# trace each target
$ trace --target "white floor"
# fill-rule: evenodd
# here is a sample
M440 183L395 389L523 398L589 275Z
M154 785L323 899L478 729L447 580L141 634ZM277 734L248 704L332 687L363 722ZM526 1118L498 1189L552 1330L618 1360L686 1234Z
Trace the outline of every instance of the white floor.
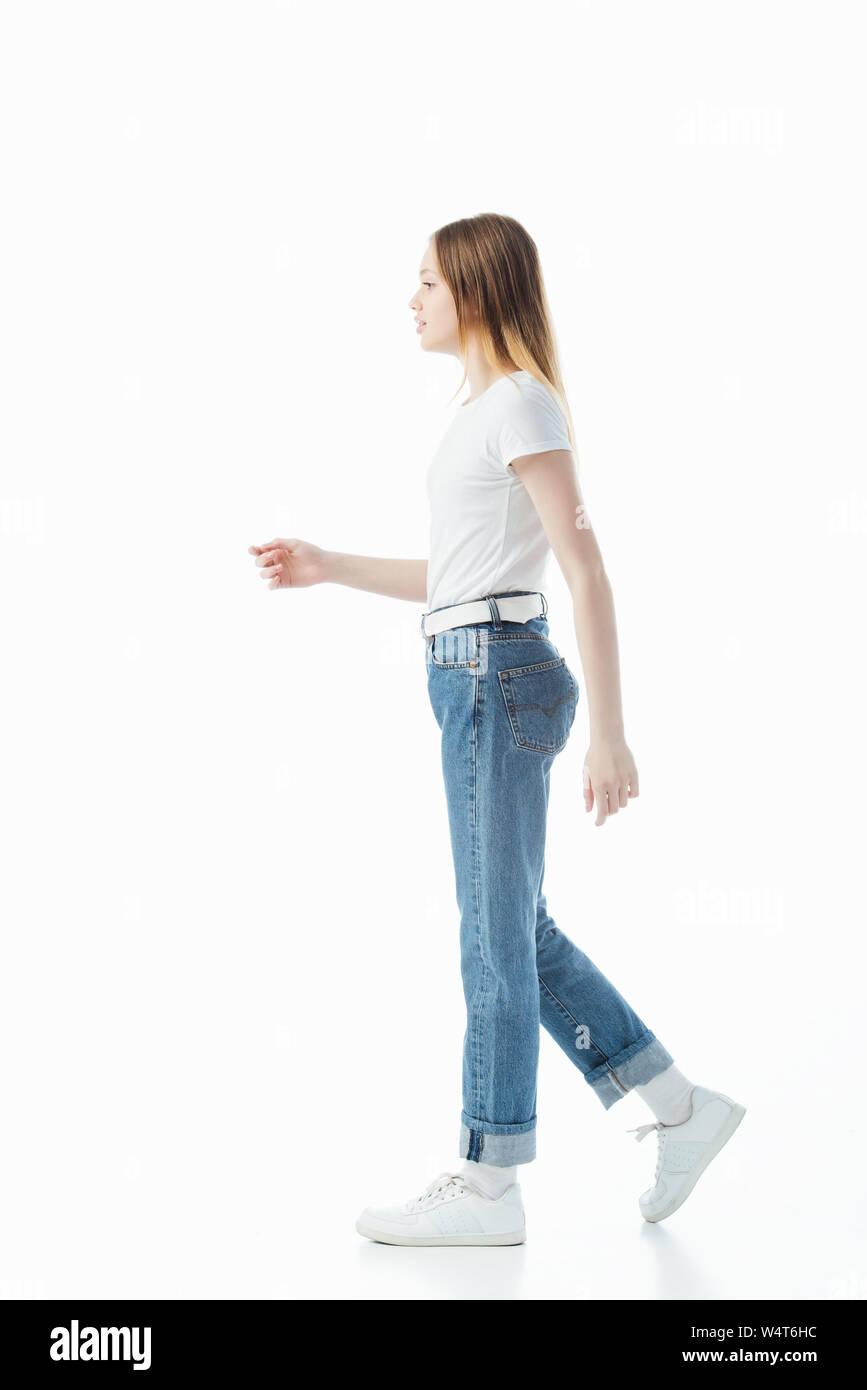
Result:
M403 1200L453 1161L452 1154L424 1150L420 1136L406 1135L406 1153L340 1155L316 1152L316 1132L304 1153L294 1149L277 1110L264 1104L264 1086L250 1083L247 1106L221 1119L207 1092L191 1090L188 1110L175 1118L173 1137L114 1132L100 1124L98 1096L81 1092L80 1105L93 1105L93 1143L64 1144L62 1121L72 1098L58 1099L54 1144L5 1139L3 1189L16 1197L6 1208L0 1260L0 1294L3 1298L464 1299L863 1299L867 1293L861 1172L855 1156L863 1150L863 1117L823 1114L812 1097L754 1086L740 1098L749 1106L744 1122L678 1213L656 1227L642 1221L635 1200L653 1175L656 1140L652 1133L640 1145L625 1130L645 1120L644 1106L632 1095L605 1112L573 1085L551 1046L542 1055L547 1112L536 1162L520 1169L529 1229L525 1245L506 1249L402 1249L368 1241L354 1232L354 1216L367 1203Z

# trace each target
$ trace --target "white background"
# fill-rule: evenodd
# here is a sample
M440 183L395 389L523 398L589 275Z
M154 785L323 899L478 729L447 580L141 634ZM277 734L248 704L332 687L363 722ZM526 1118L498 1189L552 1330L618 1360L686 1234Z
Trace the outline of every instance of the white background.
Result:
M2 912L2 1297L671 1299L867 1297L864 1184L864 591L867 554L864 417L863 7L844 3L394 4L150 3L7 4L0 34L2 149ZM518 217L539 246L576 430L582 483L616 597L627 739L639 765L641 797L600 829L582 809L586 703L553 773L546 886L551 914L610 977L691 1078L747 1105L743 1126L677 1215L652 1228L636 1207L655 1165L655 1138L637 1146L626 1130L653 1117L635 1094L606 1112L547 1033L541 1038L537 1161L520 1169L529 1241L511 1250L403 1250L363 1240L353 1226L363 1205L403 1201L457 1161L464 1014L445 802L416 605L335 587L269 592L246 548L282 535L375 556L426 554L425 467L450 416L459 362L422 352L408 305L427 238L438 225L487 210ZM553 559L548 580L550 634L582 682L568 591Z

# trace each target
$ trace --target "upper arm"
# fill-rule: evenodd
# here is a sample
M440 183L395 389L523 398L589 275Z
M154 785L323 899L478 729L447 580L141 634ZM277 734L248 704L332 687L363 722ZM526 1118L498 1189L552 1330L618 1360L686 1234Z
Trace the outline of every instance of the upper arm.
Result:
M556 559L569 585L587 573L604 569L595 534L590 526L579 488L576 465L571 447L524 455L511 461L513 469L526 489L536 509Z
M590 527L579 491L577 470L565 417L557 401L542 383L533 380L522 383L518 400L510 394L508 407L500 426L497 453L500 466L517 475L533 501L555 556L570 587L581 575L602 569L602 561L594 533Z

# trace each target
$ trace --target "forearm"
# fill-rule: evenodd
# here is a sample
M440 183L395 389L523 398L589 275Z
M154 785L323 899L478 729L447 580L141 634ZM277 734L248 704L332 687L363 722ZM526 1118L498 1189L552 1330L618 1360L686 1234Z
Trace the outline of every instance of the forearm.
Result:
M619 658L613 597L610 582L603 568L578 576L571 585L575 630L579 648L588 702L591 739L624 738L624 729L620 681Z
M333 552L325 552L325 582L335 583L404 600L424 603L426 599L427 569L428 561L424 559L393 559Z

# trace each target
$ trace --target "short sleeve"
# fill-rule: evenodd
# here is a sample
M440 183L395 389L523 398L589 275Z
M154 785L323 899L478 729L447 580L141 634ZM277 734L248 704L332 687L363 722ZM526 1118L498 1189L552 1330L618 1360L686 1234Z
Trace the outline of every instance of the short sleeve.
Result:
M513 387L506 394L507 407L499 431L497 455L502 466L505 470L513 460L526 455L561 449L572 450L565 415L549 390L534 378L519 383L520 397Z

